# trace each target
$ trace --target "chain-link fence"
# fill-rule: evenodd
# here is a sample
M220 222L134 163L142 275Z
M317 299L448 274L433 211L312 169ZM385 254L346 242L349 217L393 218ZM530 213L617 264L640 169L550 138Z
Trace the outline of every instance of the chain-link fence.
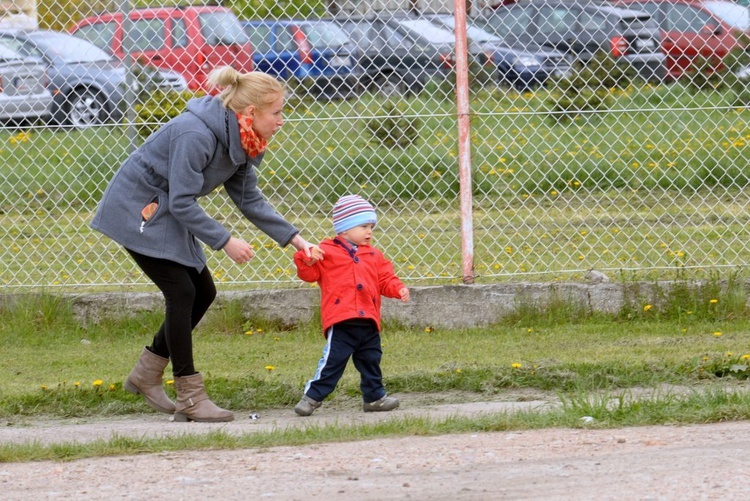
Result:
M675 0L622 0L615 4L585 0L456 1L238 1L173 8L173 2L59 0L42 2L2 1L0 117L2 286L7 290L56 288L89 290L149 284L121 247L87 227L104 189L121 163L157 125L182 110L186 100L207 91L206 72L224 64L271 73L288 83L284 128L274 137L258 173L264 196L312 242L332 235L331 206L340 195L356 192L371 201L380 213L376 241L408 284L425 284L581 278L592 268L614 276L744 267L750 262L750 233L747 228L750 143L746 57L747 7L737 3ZM206 211L256 247L256 259L238 267L222 252L209 251L209 265L217 281L230 285L298 286L289 249L282 249L245 220L222 190L200 200Z

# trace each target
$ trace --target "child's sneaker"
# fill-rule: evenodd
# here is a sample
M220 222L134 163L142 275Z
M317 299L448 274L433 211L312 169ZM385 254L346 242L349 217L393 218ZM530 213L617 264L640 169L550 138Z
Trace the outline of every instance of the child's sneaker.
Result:
M364 412L371 412L390 411L397 408L399 405L399 400L395 398L385 396L380 399L376 401L368 403L363 403L363 408Z
M302 398L294 408L295 413L301 416L310 416L314 411L316 409L321 406L321 402L316 401L305 395Z

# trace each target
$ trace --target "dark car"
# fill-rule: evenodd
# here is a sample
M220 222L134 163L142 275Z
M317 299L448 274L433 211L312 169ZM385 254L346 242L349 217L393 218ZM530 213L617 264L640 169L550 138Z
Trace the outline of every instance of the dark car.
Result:
M87 41L66 33L44 30L32 31L0 31L0 40L21 54L43 62L46 66L49 79L49 88L53 96L51 118L54 123L78 127L120 120L124 114L120 104L124 96L127 83L125 68L121 62ZM185 80L180 75L170 72L161 71L154 74L154 85L163 88L181 90L186 87Z
M253 60L255 69L285 80L293 79L303 84L311 84L311 91L317 98L344 98L356 95L361 71L357 59L357 46L338 25L328 20L262 20L260 21L242 21L243 26L253 46Z
M341 16L334 19L357 45L360 53L359 63L363 70L362 83L364 89L386 96L419 94L430 79L444 79L453 70L455 37L451 31L438 27L426 19L420 19L409 14L382 12L370 15Z
M650 13L661 28L661 42L663 51L667 57L666 65L670 77L676 79L697 69L696 62L699 57L707 60L715 68L720 67L723 58L738 46L738 42L730 26L723 22L699 2L683 0L618 0L619 3L634 9L639 9ZM710 62L713 59L717 59L718 63Z
M529 0L503 6L483 13L474 19L477 24L505 39L509 45L526 47L539 46L564 52L573 61L585 63L597 53L604 52L614 57L619 63L634 68L643 79L650 81L662 81L666 72L665 57L660 48L660 32L655 20L646 12L621 8L591 0Z
M510 85L520 90L534 87L544 83L548 78L564 76L570 70L570 66L563 54L557 51L544 49L540 47L530 47L528 51L509 47L503 39L467 21L466 26L467 39L474 43L479 45L487 63L496 66L496 77L498 82ZM455 33L455 16L447 14L424 15L429 20Z

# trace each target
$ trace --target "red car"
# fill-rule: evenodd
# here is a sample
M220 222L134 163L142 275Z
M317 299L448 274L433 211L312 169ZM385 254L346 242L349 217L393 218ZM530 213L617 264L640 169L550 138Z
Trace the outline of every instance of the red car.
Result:
M253 70L252 45L240 22L230 9L214 6L195 6L191 7L162 7L134 9L130 11L130 30L127 38L131 56L140 63L174 71L183 75L191 90L208 91L207 74L217 66L230 65L242 72L248 72ZM71 34L87 40L119 58L125 57L123 21L122 13L105 13L83 19L70 28Z
M700 1L684 0L616 0L616 4L639 10L649 12L659 25L662 35L662 49L667 57L666 65L669 76L676 79L691 71L695 71L694 65L697 57L720 60L739 45L729 26L704 7Z

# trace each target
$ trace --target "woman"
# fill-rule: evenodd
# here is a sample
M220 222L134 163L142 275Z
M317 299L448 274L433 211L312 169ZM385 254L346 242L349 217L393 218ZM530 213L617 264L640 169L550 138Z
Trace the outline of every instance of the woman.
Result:
M149 405L162 412L174 414L174 421L220 422L233 420L233 413L215 405L206 394L202 377L193 365L192 332L216 297L216 290L200 241L217 250L222 249L235 263L247 263L255 254L248 243L234 236L220 223L208 215L198 203L198 198L211 193L221 185L247 219L283 247L290 244L314 260L322 259L323 251L300 236L299 230L289 223L267 203L258 187L255 169L262 161L268 141L284 123L282 115L285 89L274 77L258 72L240 73L229 66L213 70L208 80L222 91L219 95L190 99L184 112L161 127L127 158L107 187L91 225L123 246L143 271L161 291L165 299L165 319L149 347L144 348L139 359L124 384L126 391L143 395ZM171 360L177 396L176 403L170 400L162 386L163 371Z

